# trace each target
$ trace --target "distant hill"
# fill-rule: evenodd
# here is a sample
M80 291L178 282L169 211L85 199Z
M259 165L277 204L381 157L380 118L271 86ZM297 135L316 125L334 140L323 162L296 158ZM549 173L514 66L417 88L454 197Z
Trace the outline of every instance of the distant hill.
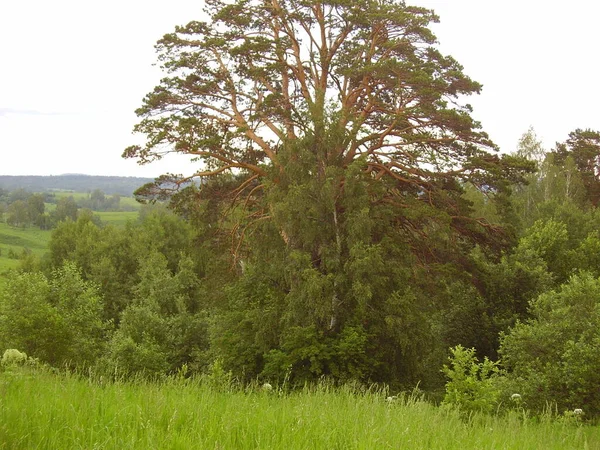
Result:
M109 195L116 194L124 196L131 196L136 189L145 184L155 181L151 178L108 176L97 176L78 174L66 174L55 176L18 176L0 175L0 187L9 190L13 190L21 188L34 192L42 192L56 190L83 192L89 192L98 189Z

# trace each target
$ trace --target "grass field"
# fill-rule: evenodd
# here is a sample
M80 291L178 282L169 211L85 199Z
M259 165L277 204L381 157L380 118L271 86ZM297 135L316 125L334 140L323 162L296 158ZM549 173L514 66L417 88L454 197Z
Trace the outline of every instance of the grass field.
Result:
M474 416L462 419L456 411L444 409L410 397L391 403L385 401L385 394L376 392L358 394L349 389L335 389L324 386L284 395L271 391L217 391L199 383L173 380L162 383L101 383L69 375L14 370L0 373L0 449L286 449L545 449L600 449L600 428L576 423L564 423L549 419L532 419L516 412L502 417Z
M121 197L120 200L120 207L123 208L134 209L138 210L141 208L141 204L134 199L136 198L130 197Z
M49 230L41 230L35 227L21 228L12 227L0 221L0 291L5 283L5 273L9 270L15 268L19 263L18 259L8 258L11 253L18 255L19 257L25 248L40 257L46 252L51 233Z
M103 223L120 226L120 225L124 225L129 221L133 221L137 220L139 213L138 211L128 211L126 212L94 212L94 214L99 216Z
M39 256L43 255L47 248L51 233L49 230L41 230L35 227L21 228L9 226L5 223L0 222L0 272L17 265L17 260L8 258L8 255L11 250L19 256L24 249L27 249Z

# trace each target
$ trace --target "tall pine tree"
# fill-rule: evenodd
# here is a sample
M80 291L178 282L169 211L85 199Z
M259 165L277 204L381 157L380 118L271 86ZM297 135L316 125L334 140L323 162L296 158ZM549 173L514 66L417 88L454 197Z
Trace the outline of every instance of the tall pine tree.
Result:
M134 130L147 136L145 145L128 147L123 154L145 164L173 152L192 156L200 169L187 175L164 175L137 193L146 198L172 193L196 178L201 180L198 194L186 198L228 201L223 227L231 233L233 259L242 263L244 276L231 295L231 318L224 317L216 339L251 365L253 371L271 374L290 366L307 377L328 374L340 378L403 379L415 373L427 342L427 315L432 307L427 291L434 285L412 283L433 264L460 260L475 243L494 245L503 241L502 229L474 215L462 189L467 182L491 197L504 194L510 181L520 179L518 158L494 155L495 146L471 116L471 106L460 103L464 96L480 92L481 85L467 77L454 59L439 52L429 24L439 20L432 11L396 1L209 0L206 7L207 22L194 21L163 37L156 46L166 76L136 112L142 118ZM238 339L222 330L240 326Z

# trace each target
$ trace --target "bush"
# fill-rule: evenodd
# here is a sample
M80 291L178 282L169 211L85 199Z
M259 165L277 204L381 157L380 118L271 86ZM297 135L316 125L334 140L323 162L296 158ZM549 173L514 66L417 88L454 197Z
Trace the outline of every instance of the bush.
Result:
M27 357L26 353L20 351L15 349L7 349L4 353L2 357L1 362L3 366L12 366L21 365L27 362Z
M529 407L541 412L550 404L555 404L559 411L585 408L586 417L600 415L600 315L600 281L589 274L585 273L573 277L557 291L552 291L542 294L530 304L531 319L524 323L518 323L510 332L503 336L500 350L504 364L509 371L509 378L518 389Z
M9 278L3 291L0 295L0 348L17 348L52 365L60 365L65 359L69 338L65 322L56 309L48 300L50 293L50 284L44 275L40 273L14 273Z
M477 361L474 348L466 349L460 345L450 349L452 354L450 358L451 367L444 365L443 372L449 380L446 384L446 393L443 403L447 405L455 405L465 412L473 412L478 411L488 413L492 412L498 402L501 390L496 383L502 374L497 362L493 362L486 357L481 363Z
M83 280L77 268L71 263L66 263L62 268L54 272L53 278L49 280L41 273L13 273L9 278L5 288L0 294L0 347L21 349L43 362L58 367L68 363L73 366L93 364L102 353L108 329L108 325L101 320L102 306L101 299L95 285Z

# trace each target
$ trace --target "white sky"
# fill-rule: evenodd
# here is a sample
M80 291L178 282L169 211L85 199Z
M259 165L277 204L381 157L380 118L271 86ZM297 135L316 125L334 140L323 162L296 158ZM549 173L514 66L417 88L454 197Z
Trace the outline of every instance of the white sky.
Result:
M146 0L106 0L102 1L62 0L1 0L0 5L0 174L58 175L64 173L82 173L98 175L155 176L167 171L189 173L194 169L186 162L169 158L144 167L120 157L124 148L138 141L130 132L137 119L134 113L144 95L156 85L161 75L155 66L154 42L177 25L199 18L203 2L198 0L171 0L165 3ZM407 0L411 4L434 8L442 22L434 27L444 53L452 55L464 66L467 74L484 85L482 95L468 99L475 109L474 115L503 151L513 151L519 138L531 124L548 149L576 128L600 129L600 28L596 25L600 12L600 1L572 0L568 2L457 0Z

